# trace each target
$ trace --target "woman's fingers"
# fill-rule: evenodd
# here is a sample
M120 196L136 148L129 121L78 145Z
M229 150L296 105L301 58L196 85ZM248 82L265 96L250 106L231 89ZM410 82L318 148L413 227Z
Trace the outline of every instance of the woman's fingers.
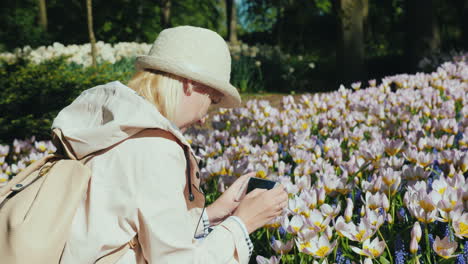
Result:
M244 184L246 181L247 183L250 178L255 176L256 174L255 172L251 172L249 173L248 173L239 177L237 181L238 181L243 184Z
M246 174L238 178L230 188L238 189L236 191L237 193L235 197L234 198L235 201L238 202L245 196L248 183L250 178L254 176L255 176L255 172L251 172L251 173Z
M251 172L251 173L246 174L240 177L239 178L236 182L236 183L239 182L238 184L240 184L240 190L241 192L245 192L246 189L249 181L251 177L255 176L255 172Z
M255 189L246 195L246 197L251 198L255 197L261 194L266 192L268 190L264 189L257 188Z

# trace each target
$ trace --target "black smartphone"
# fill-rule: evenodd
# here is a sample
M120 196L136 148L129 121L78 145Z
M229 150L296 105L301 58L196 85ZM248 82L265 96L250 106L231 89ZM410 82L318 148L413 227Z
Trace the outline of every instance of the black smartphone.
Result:
M249 180L246 193L248 193L252 191L257 188L263 189L267 189L269 190L275 187L277 183L277 182L260 178L252 177Z

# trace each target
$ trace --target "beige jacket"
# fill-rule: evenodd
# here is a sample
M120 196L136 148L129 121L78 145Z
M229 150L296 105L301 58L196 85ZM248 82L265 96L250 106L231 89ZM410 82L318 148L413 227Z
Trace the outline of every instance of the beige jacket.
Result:
M101 257L125 244L138 234L139 246L127 252L117 263L121 264L144 263L249 263L249 250L242 224L230 217L216 227L203 239L194 239L195 234L203 230L203 223L200 219L205 201L204 196L198 189L199 184L197 159L181 132L159 113L156 108L129 88L119 82L113 82L86 90L70 105L63 109L54 120L53 128L60 128L74 153L79 158L98 151L96 156L88 162L93 173L87 193L75 215L70 236L62 256L62 264L81 263L93 263ZM168 131L185 147L190 155L192 191L195 198L192 202L188 198L188 187L186 173L186 157L184 151L175 141L160 137L151 136L152 130L146 128L156 128Z

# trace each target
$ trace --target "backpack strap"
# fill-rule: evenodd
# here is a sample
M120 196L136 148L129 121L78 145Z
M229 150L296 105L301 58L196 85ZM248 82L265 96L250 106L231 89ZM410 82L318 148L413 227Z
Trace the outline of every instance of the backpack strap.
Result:
M56 153L60 153L60 154L73 160L78 160L72 148L67 140L65 140L61 129L57 128L54 128L52 132L52 142L57 149Z
M95 264L113 264L117 262L129 249L135 249L139 244L138 239L138 235L135 235L130 241L118 248L104 256L103 256L96 261ZM165 130L159 129L144 129L136 134L129 138L154 137L161 137L175 142L182 147L187 159L187 148L173 134ZM93 153L80 160L85 164L94 156ZM190 169L186 169L187 176L190 180ZM187 160L187 164L189 164L190 160Z

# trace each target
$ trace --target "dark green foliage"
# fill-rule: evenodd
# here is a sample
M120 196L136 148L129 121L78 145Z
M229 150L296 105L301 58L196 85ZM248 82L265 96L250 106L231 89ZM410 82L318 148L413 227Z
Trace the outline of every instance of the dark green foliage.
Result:
M81 0L46 0L48 24L48 32L43 32L38 25L39 8L36 0L1 0L0 8L0 50L11 50L28 45L32 47L43 45L50 45L54 42L59 42L63 44L81 44L89 41L85 1ZM101 0L93 0L93 9L94 29L97 41L101 40L107 43L114 43L126 41L131 42L153 42L162 28L160 23L161 11L159 1L139 0L134 1L124 0L105 1ZM220 8L218 0L189 0L179 1L173 0L171 10L171 24L174 26L186 24L203 27L222 32L224 26L223 15L224 11Z
M231 83L242 93L253 93L265 91L265 85L262 72L260 66L256 66L255 59L248 56L234 56L232 62Z
M266 46L259 47L259 53L254 57L246 55L236 54L232 55L232 60L231 83L242 93L282 92L283 93L324 91L328 87L323 83L319 84L316 80L322 78L326 67L321 64L318 70L315 67L319 57L310 55L306 56L298 55L300 56L287 55L281 52L278 48Z
M102 64L95 68L84 68L80 66L66 63L64 58L59 58L36 65L23 61L13 64L6 64L0 68L0 141L9 142L15 138L25 138L35 134L38 139L48 138L52 122L58 111L67 105L84 90L94 86L116 80L126 81L132 76L133 63L129 60L123 60L113 65L108 63Z
M35 46L43 45L50 42L50 36L44 32L37 24L37 19L38 9L37 5L29 3L22 5L11 0L2 0L0 4L0 51L3 49L9 49L9 50L26 45Z

